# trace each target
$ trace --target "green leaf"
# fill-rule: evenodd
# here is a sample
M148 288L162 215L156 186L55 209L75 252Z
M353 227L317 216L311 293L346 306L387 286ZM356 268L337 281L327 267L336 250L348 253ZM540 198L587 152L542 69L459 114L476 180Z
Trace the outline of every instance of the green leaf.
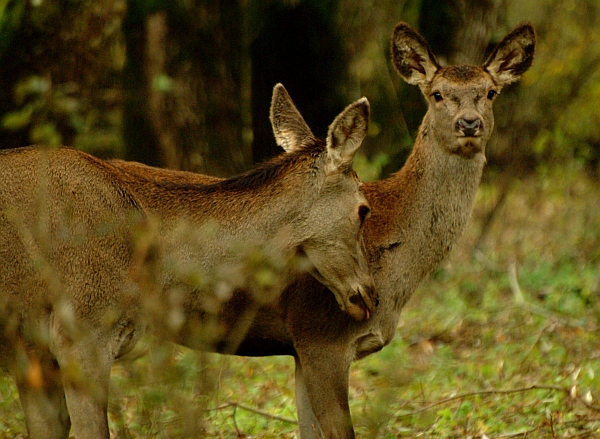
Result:
M48 122L33 127L30 133L30 138L33 143L40 144L45 144L55 146L59 146L62 142L62 138L56 129L55 125Z
M2 118L2 127L6 129L15 131L23 128L27 126L31 123L32 115L34 111L34 107L32 105L28 105L20 109L6 114Z
M41 95L46 93L50 91L52 87L51 82L49 79L38 76L30 76L24 80L20 81L15 88L15 99L18 104L22 103L30 96Z
M165 74L158 74L154 79L154 88L165 93L170 92L174 89L174 82L172 78Z

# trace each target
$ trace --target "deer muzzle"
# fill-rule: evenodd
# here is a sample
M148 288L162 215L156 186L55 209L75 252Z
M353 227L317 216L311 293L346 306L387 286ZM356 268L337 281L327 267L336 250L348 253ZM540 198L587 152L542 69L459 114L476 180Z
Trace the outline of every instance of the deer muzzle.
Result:
M456 130L460 133L466 137L475 137L479 135L483 130L483 121L478 117L464 117L459 119L456 123Z
M365 289L359 288L356 294L349 297L349 302L346 306L346 312L352 317L357 320L369 320L372 314L377 307L379 301L376 292L374 288L369 287Z

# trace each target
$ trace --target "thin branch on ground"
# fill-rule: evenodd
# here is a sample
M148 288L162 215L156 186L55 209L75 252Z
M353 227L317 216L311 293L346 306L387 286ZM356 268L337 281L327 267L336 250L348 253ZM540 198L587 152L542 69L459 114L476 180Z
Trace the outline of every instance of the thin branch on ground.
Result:
M507 272L506 267L493 261L481 250L477 249L474 253L475 258L481 263L489 270L494 272L503 273Z
M242 404L234 402L228 402L213 408L207 409L204 411L216 411L221 410L232 407L235 409L237 408L252 412L259 415L267 418L284 422L296 425L299 423L294 419L272 414L265 411Z
M240 430L237 424L236 417L237 406L234 406L233 411L232 418L235 430L236 430L238 438L239 437L243 436L242 435Z
M420 437L432 430L439 422L441 418L442 417L437 417L429 426L422 431L418 432L417 437Z
M496 436L491 437L490 439L500 439L516 437L520 436L527 437L528 434L533 433L539 430L538 428L533 428L531 429L521 430L513 432L506 433L502 433Z
M552 328L556 326L555 320L551 318L552 322L545 325L542 329L537 335L533 343L532 342L529 348L524 355L524 357L523 364L529 358L533 351L540 341L544 333L550 328Z
M516 261L512 260L509 264L508 269L508 275L510 288L513 294L514 299L516 304L520 305L526 302L524 297L518 281Z

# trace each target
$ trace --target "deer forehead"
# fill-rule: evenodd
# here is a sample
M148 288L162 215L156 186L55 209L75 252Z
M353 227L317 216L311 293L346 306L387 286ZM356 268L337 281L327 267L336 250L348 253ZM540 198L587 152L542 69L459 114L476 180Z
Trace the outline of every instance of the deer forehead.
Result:
M458 100L469 99L475 99L483 97L492 89L496 88L494 82L489 74L483 68L475 66L448 66L440 69L431 81L430 88L431 92L439 91L447 97Z
M367 198L365 198L361 188L363 184L354 170L351 168L344 172L334 173L326 177L325 182L321 191L321 196L332 195L337 199L344 200L344 197L340 197L340 194L346 194L347 196L358 197L359 201L363 199L365 203Z

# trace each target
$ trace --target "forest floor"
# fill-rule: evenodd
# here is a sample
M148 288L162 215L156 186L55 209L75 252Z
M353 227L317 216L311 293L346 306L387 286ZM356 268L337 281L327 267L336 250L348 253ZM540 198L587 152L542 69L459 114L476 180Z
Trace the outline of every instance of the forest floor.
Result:
M477 199L473 219L464 236L441 266L425 281L403 311L395 340L380 352L353 364L350 377L350 405L358 438L600 438L600 185L575 166L563 170L540 171L536 176L514 182L482 238L484 220L499 198L498 186L483 183ZM113 436L123 438L296 438L293 359L285 357L254 359L195 353L183 348L150 347L150 354L114 367L109 414ZM0 438L25 438L25 425L14 386L8 377L0 377Z

